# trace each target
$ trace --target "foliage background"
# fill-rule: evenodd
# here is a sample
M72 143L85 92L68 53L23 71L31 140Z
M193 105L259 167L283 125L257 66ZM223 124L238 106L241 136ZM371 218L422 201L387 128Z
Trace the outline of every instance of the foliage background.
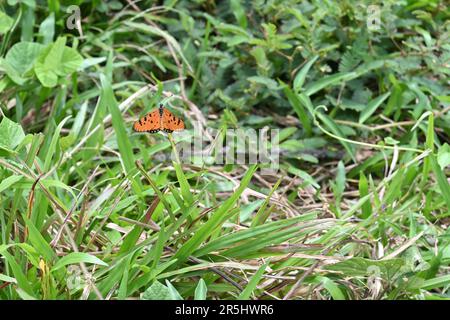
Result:
M449 162L449 11L443 1L261 1L67 1L9 0L0 2L0 111L0 299L447 299L449 295ZM132 133L132 122L170 95L169 108L185 119L188 127L184 134L190 135L195 120L204 128L279 128L282 153L278 175L264 175L253 165L183 165L166 157L176 145L164 135L140 135ZM68 10L70 4L80 7L82 35L65 24L74 12ZM380 8L380 29L368 30L369 4Z

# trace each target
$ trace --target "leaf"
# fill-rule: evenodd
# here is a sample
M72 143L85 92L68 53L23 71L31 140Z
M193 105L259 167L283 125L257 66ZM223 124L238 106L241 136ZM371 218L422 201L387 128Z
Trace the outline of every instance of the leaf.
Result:
M52 11L49 16L41 23L39 29L39 33L42 37L43 38L42 42L43 44L47 44L52 43L55 32L55 15Z
M43 50L44 46L40 44L36 43L28 42L20 42L13 45L6 55L5 58L1 64L5 67L5 70L8 76L16 83L20 85L24 83L27 77L27 73L32 70L33 66L41 51Z
M442 288L448 286L449 283L450 285L450 275L447 274L442 276L426 280L420 285L421 289L430 290L438 288Z
M67 116L67 117L63 119L57 127L52 137L49 147L46 151L45 155L44 170L49 170L51 165L51 161L53 157L56 152L56 145L60 138L60 133L65 123L70 117L71 116Z
M0 124L0 149L10 152L14 152L13 150L20 144L25 137L25 134L20 124L18 124L5 117L4 116Z
M171 294L168 288L156 280L150 287L145 290L141 297L141 300L172 300L171 298Z
M347 73L339 73L329 76L320 79L312 83L308 86L305 89L304 94L308 96L310 96L315 93L327 87L332 87L330 86L336 85L344 81L347 81L352 79L356 77L356 73L354 72L349 72Z
M13 283L16 284L17 282L17 280L15 278L7 276L3 274L0 274L0 281Z
M319 276L315 278L320 281L325 289L329 292L333 299L334 300L344 300L346 299L344 294L340 289L339 287L334 281L327 277L326 277Z
M390 92L388 92L370 101L366 108L361 112L359 119L359 123L364 123L376 110L384 101L390 94Z
M359 187L359 193L361 199L369 194L368 182L366 177L362 171L360 172ZM372 206L369 198L362 206L362 218L365 219L369 218L372 214Z
M382 260L372 260L359 257L355 257L344 261L342 261L332 265L328 265L324 267L327 270L329 270L341 272L347 276L351 277L362 276L370 276L375 271L379 272L379 276L389 279L393 277L398 274L401 268L404 264L404 260L399 258L398 259Z
M4 34L8 32L13 25L14 21L12 18L7 15L2 11L0 11L0 34Z
M51 268L51 272L53 272L67 265L82 263L88 263L100 265L104 266L108 266L109 265L98 258L89 254L81 252L72 252L63 257Z
M61 60L61 65L62 75L65 75L70 74L76 71L81 65L83 61L83 59L81 55L74 49L69 47L65 47L63 51L62 57Z
M440 147L438 151L437 157L437 161L441 169L442 171L443 169L450 165L450 145L446 143Z
M295 91L295 92L299 92L302 88L303 85L306 78L306 76L311 67L319 57L318 55L315 55L300 69L295 78L293 83L293 87Z
M234 213L230 210L239 198L244 190L247 186L256 170L257 166L253 165L248 170L244 177L243 177L239 186L235 192L224 202L215 211L207 222L200 227L192 237L186 242L183 245L172 258L178 259L179 262L184 262L194 250L198 249L204 240L219 227Z
M267 263L262 265L252 277L248 283L246 287L241 293L238 298L238 300L248 300L253 291L256 289L258 283L262 277L266 268L267 268L268 264Z
M440 167L434 155L431 153L428 157L430 161L431 167L434 172L439 188L446 203L447 207L447 212L449 211L450 205L450 185L443 171Z
M339 161L337 169L336 177L333 190L338 201L341 199L342 195L345 190L345 181L346 183L345 168L343 161Z
M318 189L320 188L320 185L316 182L314 178L306 172L302 170L292 166L289 166L288 168L288 172L293 174L301 178L306 182L306 186L309 185L311 185Z
M136 23L128 21L124 24L135 29L141 30L141 31L152 34L162 37L168 42L172 45L175 50L189 69L192 70L192 68L189 63L185 57L179 44L175 38L167 32L153 26L141 23Z
M64 37L59 37L54 44L50 46L50 50L48 52L45 56L43 56L44 61L43 62L46 68L47 68L60 75L61 75L61 71L60 67L64 50L66 42L66 38Z
M404 89L403 85L395 84L393 88L392 92L384 110L384 115L389 116L392 112L398 108L402 108L403 104L403 95Z
M201 278L195 290L194 300L206 300L207 290L207 288L204 280L202 279Z
M330 130L333 134L339 137L344 138L344 135L342 131L338 125L336 125L332 119L323 113L317 111L317 115L321 120ZM355 156L355 152L353 147L346 141L338 139L340 140L338 141L342 144L349 154L354 162L357 163Z
M266 86L269 90L279 90L280 88L275 80L272 79L267 77L259 76L252 76L247 78L248 81L262 85Z
M183 300L182 296L179 293L176 289L170 282L170 281L166 279L166 284L170 294L171 300Z
M51 262L52 260L56 258L56 253L50 246L42 235L32 222L27 218L24 216L23 218L25 222L29 232L29 240L38 253L44 257L46 261Z
M231 0L230 3L231 8L234 15L240 26L245 29L247 28L247 20L246 13L244 8L241 4L241 1L239 0Z
M305 131L307 136L311 136L312 132L312 129L311 120L306 111L307 106L305 106L305 102L300 99L299 96L294 93L287 85L284 85L284 92L290 103L297 115L297 116L301 123Z
M23 178L23 176L13 175L3 179L0 183L0 193L8 189L14 184L19 181Z
M77 70L81 66L83 59L75 49L65 46L66 41L65 37L59 37L55 43L50 45L41 52L35 64L34 69L36 75L41 83L46 87L52 87L56 86L58 80L58 76L65 76Z

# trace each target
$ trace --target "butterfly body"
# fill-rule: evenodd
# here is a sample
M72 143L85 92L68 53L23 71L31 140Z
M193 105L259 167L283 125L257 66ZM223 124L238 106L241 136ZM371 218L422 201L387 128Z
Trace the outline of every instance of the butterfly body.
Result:
M160 104L159 108L147 114L134 123L133 129L138 132L144 132L155 133L159 131L164 131L170 133L174 131L183 130L185 127L183 121L175 116L168 110L161 105Z

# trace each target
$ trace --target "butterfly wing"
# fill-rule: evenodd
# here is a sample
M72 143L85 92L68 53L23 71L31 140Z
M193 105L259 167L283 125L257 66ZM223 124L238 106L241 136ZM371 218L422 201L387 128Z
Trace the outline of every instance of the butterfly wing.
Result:
M155 110L147 114L134 123L133 128L135 131L140 132L148 132L153 133L157 132L162 129L161 128L161 119L158 108Z
M173 115L170 111L165 108L163 110L161 128L163 130L166 132L171 132L179 130L183 130L185 127L184 122L179 118Z

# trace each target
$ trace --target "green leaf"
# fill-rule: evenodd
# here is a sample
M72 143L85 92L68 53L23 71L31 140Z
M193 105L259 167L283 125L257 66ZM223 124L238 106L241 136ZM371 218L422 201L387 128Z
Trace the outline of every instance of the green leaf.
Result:
M246 29L247 27L247 20L246 13L244 8L241 4L241 1L239 0L231 0L230 3L231 9L239 24L242 28Z
M62 71L61 75L65 75L70 74L76 71L81 65L83 61L83 59L81 55L74 49L69 47L65 47L62 54L61 61L61 69Z
M17 282L17 280L15 278L7 276L3 274L0 274L0 281L9 282L16 284Z
M262 277L266 268L267 268L268 264L268 263L262 265L252 277L248 283L246 287L241 293L238 298L238 300L247 300L249 299L251 294L256 288L258 283Z
M329 292L333 299L334 300L344 300L346 299L344 294L340 289L339 287L334 281L327 277L326 277L319 276L315 278L320 281L325 289Z
M359 190L360 198L362 198L368 195L369 194L369 190L367 178L361 170L360 174L359 185ZM371 216L372 212L372 206L369 198L362 206L362 219L366 219Z
M403 86L399 84L395 84L393 88L392 92L384 110L384 115L389 116L393 111L399 109L397 108L402 108L403 104L403 96L404 88Z
M166 279L166 283L167 287L169 290L171 300L185 300L182 297L176 289L170 282L170 281Z
M215 211L207 222L200 227L197 231L176 253L173 258L178 259L179 262L184 262L194 250L198 249L201 244L205 240L233 214L238 212L233 212L231 209L249 183L258 166L254 165L250 167L245 175L242 179L240 184L236 191L218 208Z
M311 67L319 57L318 55L315 55L300 69L295 78L293 84L293 89L294 87L295 92L299 92L301 90L306 78L307 74Z
M450 145L446 143L440 147L438 151L437 157L437 161L441 169L444 170L444 168L445 168L450 165Z
M404 260L399 258L400 259L380 260L372 260L359 257L355 257L350 259L336 263L337 264L329 265L325 266L324 269L329 270L341 272L347 276L353 277L362 276L370 276L374 272L378 272L378 275L389 279L398 274L401 268L404 264Z
M430 290L438 288L442 288L448 286L450 283L450 275L444 275L442 276L426 280L421 284L421 288L426 290Z
M311 120L306 111L309 106L305 106L305 100L301 100L287 85L284 85L283 89L285 94L288 99L288 100L296 113L305 131L307 136L311 136L312 132L312 127Z
M428 157L430 161L431 167L434 172L439 188L446 203L447 207L447 213L449 212L450 204L450 185L443 171L440 167L434 155L430 154Z
M388 92L370 101L366 108L361 112L359 119L359 123L364 123L376 110L384 101L390 94L390 92Z
M88 263L105 266L109 265L98 258L89 254L81 252L72 252L63 257L52 267L51 272L55 271L67 265L69 265L81 263Z
M47 44L52 43L55 32L55 16L53 12L40 24L39 31L39 33L42 37L42 43L46 45Z
M141 300L172 300L171 294L168 288L156 280L150 287L145 290L141 297Z
M343 162L339 161L337 169L337 172L334 186L333 190L337 199L340 200L345 189L346 176L345 175L345 167Z
M310 96L315 93L327 87L330 87L338 84L344 81L347 81L352 79L355 78L356 74L355 72L350 72L346 73L339 73L329 76L320 79L312 83L308 86L305 89L304 94L308 96Z
M25 137L25 135L21 125L18 124L5 117L4 116L0 124L0 149L10 152L14 152L13 150L20 144Z
M0 183L0 193L8 189L17 182L21 180L23 177L24 176L13 175L3 179Z
M207 291L207 287L204 280L202 279L201 278L195 290L194 300L206 300Z
M59 37L55 43L47 46L40 54L35 64L34 69L36 75L41 83L46 87L52 87L56 86L58 80L58 76L65 76L77 70L81 66L83 59L75 49L65 46L66 41L66 37Z
M69 115L68 117L64 118L57 127L52 137L49 147L46 151L45 156L44 169L45 171L49 170L51 165L51 161L53 157L56 152L56 145L60 138L60 133L65 123L70 117Z
M13 19L7 15L2 11L0 11L0 34L4 34L8 32L13 25L14 21L14 19Z
M336 125L332 119L323 113L319 112L316 113L318 117L329 129L333 134L339 137L343 138L345 137L342 131L338 125ZM355 156L355 152L353 147L346 141L342 140L338 140L344 147L355 163L357 163Z
M12 46L10 50L9 50L1 64L5 67L5 70L8 76L16 83L20 85L24 83L26 79L32 75L31 71L37 58L44 47L43 45L37 43L27 42L20 42Z
M51 262L52 260L56 258L56 253L50 246L45 239L34 225L28 218L24 216L23 218L25 222L29 232L29 240L38 253L44 257L46 261Z

